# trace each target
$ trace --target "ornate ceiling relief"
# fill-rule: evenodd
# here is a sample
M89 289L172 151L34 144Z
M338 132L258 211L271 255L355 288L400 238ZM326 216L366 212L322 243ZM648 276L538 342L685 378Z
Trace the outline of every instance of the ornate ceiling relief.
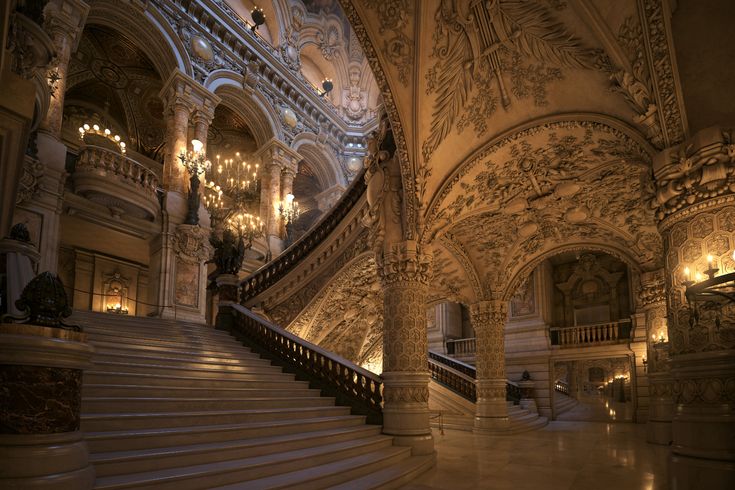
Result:
M427 225L433 236L450 235L463 246L479 274L485 291L506 290L512 277L535 256L568 243L604 242L632 252L640 263L652 266L661 260L661 241L656 229L653 212L648 203L653 197L647 163L649 159L647 149L621 131L603 123L591 121L558 121L520 131L489 146L474 159L462 166L441 191L427 218Z
M504 0L457 2L443 0L435 15L436 23L432 56L436 61L426 74L427 95L436 94L430 134L423 144L423 157L426 162L456 124L459 133L471 125L479 136L488 130L488 118L501 106L507 110L514 99L531 99L536 106L547 105L547 83L563 79L561 67L576 68L592 68L594 64L593 52L587 49L560 24L555 21L549 9L542 4Z
M372 254L367 254L354 261L333 278L290 325L288 329L305 339L355 363L379 372L382 365L383 320L382 316L383 294L377 274L377 266Z
M413 40L406 33L409 20L414 15L413 0L366 0L367 8L375 11L378 15L380 28L379 33L384 36L382 52L397 71L399 79L404 86L408 85L409 76L414 60L414 51Z

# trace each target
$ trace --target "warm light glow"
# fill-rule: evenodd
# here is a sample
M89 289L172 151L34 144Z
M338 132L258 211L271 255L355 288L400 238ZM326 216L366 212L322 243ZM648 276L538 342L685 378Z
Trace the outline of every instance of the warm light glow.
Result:
M202 149L203 147L203 143L197 139L193 139L191 142L192 148L195 153L199 153Z
M289 205L293 201L295 197L294 195L289 193L286 197L286 201Z
M685 267L684 272L686 280L690 280L691 278L691 272L689 268L690 267Z
M696 282L700 282L701 281L703 276L702 275L700 272L696 272L695 276L695 280Z
M711 255L707 255L707 261L711 268L713 261L713 256Z

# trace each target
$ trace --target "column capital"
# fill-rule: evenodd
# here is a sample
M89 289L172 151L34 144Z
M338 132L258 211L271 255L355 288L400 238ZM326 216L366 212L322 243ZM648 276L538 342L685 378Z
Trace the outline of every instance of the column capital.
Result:
M51 0L44 9L44 29L48 32L51 37L56 38L58 34L65 36L69 42L69 53L74 52L76 49L80 40L82 31L88 15L90 7L87 3L81 0Z
M735 175L732 171L735 160L735 130L718 127L710 127L697 132L694 136L678 145L666 149L654 156L653 166L657 213L660 229L667 229L680 220L695 212L722 205L735 203Z
M261 159L264 166L278 164L282 170L289 171L295 175L297 173L298 163L304 158L284 142L275 138L272 138L256 151L254 156Z
M427 246L412 240L408 240L403 242L392 244L389 250L383 253L382 257L378 257L378 272L385 285L397 285L401 283L417 283L428 286L431 278L432 272L433 255Z
M221 99L192 78L188 76L176 68L172 72L159 93L159 95L169 111L175 105L183 105L188 108L189 114L195 111L201 111L205 118L210 111L213 117L214 108L218 105Z
M470 305L471 322L474 329L483 328L491 328L499 325L504 326L508 317L508 301L497 299L481 301Z

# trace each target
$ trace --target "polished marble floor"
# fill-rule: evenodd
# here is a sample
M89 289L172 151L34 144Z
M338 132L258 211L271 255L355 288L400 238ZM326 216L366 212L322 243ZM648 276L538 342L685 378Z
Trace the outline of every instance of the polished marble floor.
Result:
M434 429L437 458L436 467L404 487L404 490L442 489L447 490L483 489L544 490L648 490L669 488L666 479L669 448L645 443L645 424L555 421L540 430L507 436L476 435L469 432L445 430L444 436Z
M624 421L631 422L633 419L633 406L632 402L618 402L606 397L591 395L580 395L578 404L568 411L563 413L557 417L557 420L564 421L578 421L619 422Z

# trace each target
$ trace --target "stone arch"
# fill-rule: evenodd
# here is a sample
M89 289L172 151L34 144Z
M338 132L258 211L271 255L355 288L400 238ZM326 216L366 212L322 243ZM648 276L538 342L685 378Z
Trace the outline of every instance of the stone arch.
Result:
M292 148L302 155L303 155L315 172L323 191L337 184L344 186L348 185L339 162L333 153L326 151L318 141L317 136L312 133L302 133L295 137L292 144Z
M219 96L222 102L240 113L246 119L258 146L261 147L273 138L282 139L282 130L280 126L280 116L277 111L261 93L257 91L249 93L242 89L243 75L227 70L216 70L205 80L204 87Z
M151 8L141 10L114 0L101 0L92 3L87 19L87 25L95 24L114 29L132 41L144 52L148 55L162 79L166 80L170 74L176 69L190 76L194 75L192 63L180 38L157 9Z
M585 252L589 251L606 253L618 259L628 266L631 274L631 281L636 282L643 269L637 257L624 248L613 243L605 242L574 242L560 245L549 249L537 255L529 260L524 266L517 270L508 283L508 287L503 292L502 299L506 300L510 300L521 283L525 279L535 270L537 266L547 259L566 252Z

